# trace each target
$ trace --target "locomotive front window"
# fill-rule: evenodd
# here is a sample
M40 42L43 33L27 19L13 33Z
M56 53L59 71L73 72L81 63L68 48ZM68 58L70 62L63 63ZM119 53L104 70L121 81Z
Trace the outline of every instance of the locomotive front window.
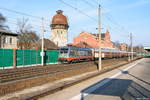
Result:
M68 53L68 49L67 49L64 48L60 50L60 53Z
M68 52L68 48L63 48L59 50L61 51L60 52L59 57L67 57Z

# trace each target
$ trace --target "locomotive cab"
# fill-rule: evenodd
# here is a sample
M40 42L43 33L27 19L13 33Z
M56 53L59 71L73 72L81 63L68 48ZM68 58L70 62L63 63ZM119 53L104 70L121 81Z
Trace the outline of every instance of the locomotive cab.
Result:
M67 58L69 57L69 51L68 53L69 49L68 47L62 47L61 49L60 47L59 54L59 58L58 58L60 62L67 62Z

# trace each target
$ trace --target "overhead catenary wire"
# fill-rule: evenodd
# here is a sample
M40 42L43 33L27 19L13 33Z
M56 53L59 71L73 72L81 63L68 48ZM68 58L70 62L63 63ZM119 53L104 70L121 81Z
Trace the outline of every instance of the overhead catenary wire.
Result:
M29 19L30 23L31 21L38 24L40 24L43 22L41 20L33 19L27 18L25 19ZM17 21L18 21L24 18L25 17L21 18L17 18L10 16L12 17L9 17L5 18L9 20L10 19ZM45 24L49 25L49 23L45 22Z
M91 0L96 4L100 4L101 3L97 1L99 0Z
M9 16L6 17L6 22L9 22L11 19L11 22L14 22L17 26L17 22L23 20L21 18L9 17L11 16L7 17ZM41 21L40 20L38 21L32 20L34 19L30 19L29 18L28 23L33 25L36 26L41 27ZM51 28L48 26L50 25L46 23L46 21L43 23L46 25L45 28ZM23 18L24 18L24 17L23 16ZM28 18L27 17L27 19L28 19ZM33 22L33 23L32 24L32 22Z
M23 15L30 17L37 18L37 19L41 19L42 17L31 15L26 13L20 12L10 9L2 7L0 7L0 9L1 9L11 12L18 14Z
M0 7L1 10L7 11L13 13L17 13L15 14L27 16L38 20L39 22L43 22L41 21L42 17L41 16L37 16L26 13L14 10L2 7ZM44 18L44 20L49 21L48 19ZM48 24L48 23L47 22L47 24Z
M30 14L25 13L13 10L7 8L1 7L0 8L0 9L5 10L9 12L10 12L22 15L30 17L35 18L39 20L39 24L41 21L41 17L32 15ZM79 9L67 3L62 0L58 0L60 1L66 5L74 9L80 13L88 17L94 21L96 21L96 22L98 21L94 18L85 13ZM85 0L85 2L89 4L90 6L90 3L89 2ZM49 22L48 24L47 22L48 25L45 26L48 28L50 28L46 26L49 26ZM34 20L33 22L35 22ZM92 5L91 4L91 6L92 6ZM37 21L36 20L36 22L37 22ZM37 25L36 24L36 26L37 26Z
M90 1L84 0L80 0L83 2L92 7L96 8L98 8L89 2Z
M113 25L119 30L129 33L129 31L125 29L122 25L118 24L112 17L111 15L111 17L107 15L106 16L107 20L109 20L112 24ZM97 7L95 6L86 0L82 0L82 1L92 7ZM98 1L94 0L93 1L94 3L98 5L99 4ZM101 6L103 10L105 10L104 7ZM110 15L110 14L109 13L109 15ZM103 22L103 24L104 24L104 23Z
M40 24L41 22L41 18L43 17L37 16L36 16L22 12L17 11L10 9L2 7L0 7L0 9L10 12L12 12L18 14L23 15L34 18L39 19ZM98 21L96 19L90 16L79 9L73 6L68 3L67 3L63 0L58 0L60 1L66 5L74 9L80 13L86 16L95 21ZM117 26L121 28L120 29L125 31L126 32L130 32L128 31L124 28L124 27L120 25L115 21L114 21L112 17L108 16L106 16L107 18L112 24ZM96 7L88 1L86 0L81 0L92 7ZM98 0L93 0L93 4L94 3L98 5L98 3L99 5ZM49 24L48 22L47 24Z
M121 30L125 30L123 31L129 33L129 31L124 28L125 27L119 24L117 24L119 23L115 21L112 17L110 13L108 13L109 15L110 16L106 15L106 17L112 24L118 26L116 27L120 27ZM83 0L81 0L92 7L96 7L95 6L88 2L89 1ZM94 3L98 5L99 5L98 0L93 0ZM101 4L102 9L105 10L103 6Z
M121 25L116 22L112 17L108 16L105 17L114 25L118 27L123 31L129 33L129 31L124 28L125 27Z
M66 6L70 7L75 10L82 14L83 15L84 15L96 22L97 22L97 19L96 19L85 13L81 10L75 7L68 3L63 0L57 0L59 1L66 5Z
M2 7L0 7L0 9L10 12L22 15L34 18L39 20L39 23L41 23L41 17L40 16L36 16L29 14L21 12L6 8ZM98 22L96 21L98 20L85 13L81 10L76 7L73 7L75 6L68 4L70 3L67 3L63 0L58 0L60 1L64 4L72 8L82 14L88 17L94 21ZM109 21L114 25L121 28L120 29L122 32L123 30L127 32L127 30L124 30L126 29L117 23L116 24L116 20L115 22L112 17L106 16ZM84 2L92 7L97 7L95 6L88 1L87 0L83 0L83 2ZM97 0L93 0L93 3L98 4L99 4ZM49 23L46 24L48 25L44 25L48 28L49 28ZM34 20L33 22L35 22ZM36 22L38 22L37 20Z
M18 25L18 24L17 20L19 20L14 18L8 17L6 18L8 18L7 22L9 23L13 23L14 25ZM33 27L37 26L35 27L41 27L40 22L39 25L35 23L31 23L30 22L34 22L32 20L30 21L29 22L29 25L35 26ZM51 27L46 27L45 25L45 28L49 28ZM9 20L10 18L11 20L12 21Z
M39 29L40 29L41 25L37 25L32 23L33 24L29 23L30 27L31 25L31 30L34 29L37 29L35 30ZM11 20L12 21L8 20L7 19L7 23L15 25L16 28L18 24L17 21ZM48 32L50 32L50 27L45 27L45 31ZM17 27L15 31L14 29L14 32L17 32ZM7 18L8 18L8 17L7 16ZM9 18L10 18L10 17L9 16ZM12 31L12 30L11 29L11 31ZM34 30L33 30L33 31L34 31Z

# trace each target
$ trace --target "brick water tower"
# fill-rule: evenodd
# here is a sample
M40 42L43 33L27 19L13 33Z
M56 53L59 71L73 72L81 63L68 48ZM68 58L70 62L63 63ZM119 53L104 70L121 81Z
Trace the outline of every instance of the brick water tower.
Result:
M63 11L61 10L56 11L57 14L53 16L52 21L50 26L51 28L51 40L59 47L66 46L67 45L68 35L68 29L69 27L67 17L63 15Z

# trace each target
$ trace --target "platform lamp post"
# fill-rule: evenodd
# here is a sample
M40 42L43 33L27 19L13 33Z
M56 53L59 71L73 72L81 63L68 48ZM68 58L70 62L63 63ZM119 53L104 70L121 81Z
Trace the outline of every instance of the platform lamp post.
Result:
M102 68L101 64L102 66L101 61L101 5L99 3L98 7L99 5L98 10L98 26L99 40L99 58L98 65L98 69L100 72Z

